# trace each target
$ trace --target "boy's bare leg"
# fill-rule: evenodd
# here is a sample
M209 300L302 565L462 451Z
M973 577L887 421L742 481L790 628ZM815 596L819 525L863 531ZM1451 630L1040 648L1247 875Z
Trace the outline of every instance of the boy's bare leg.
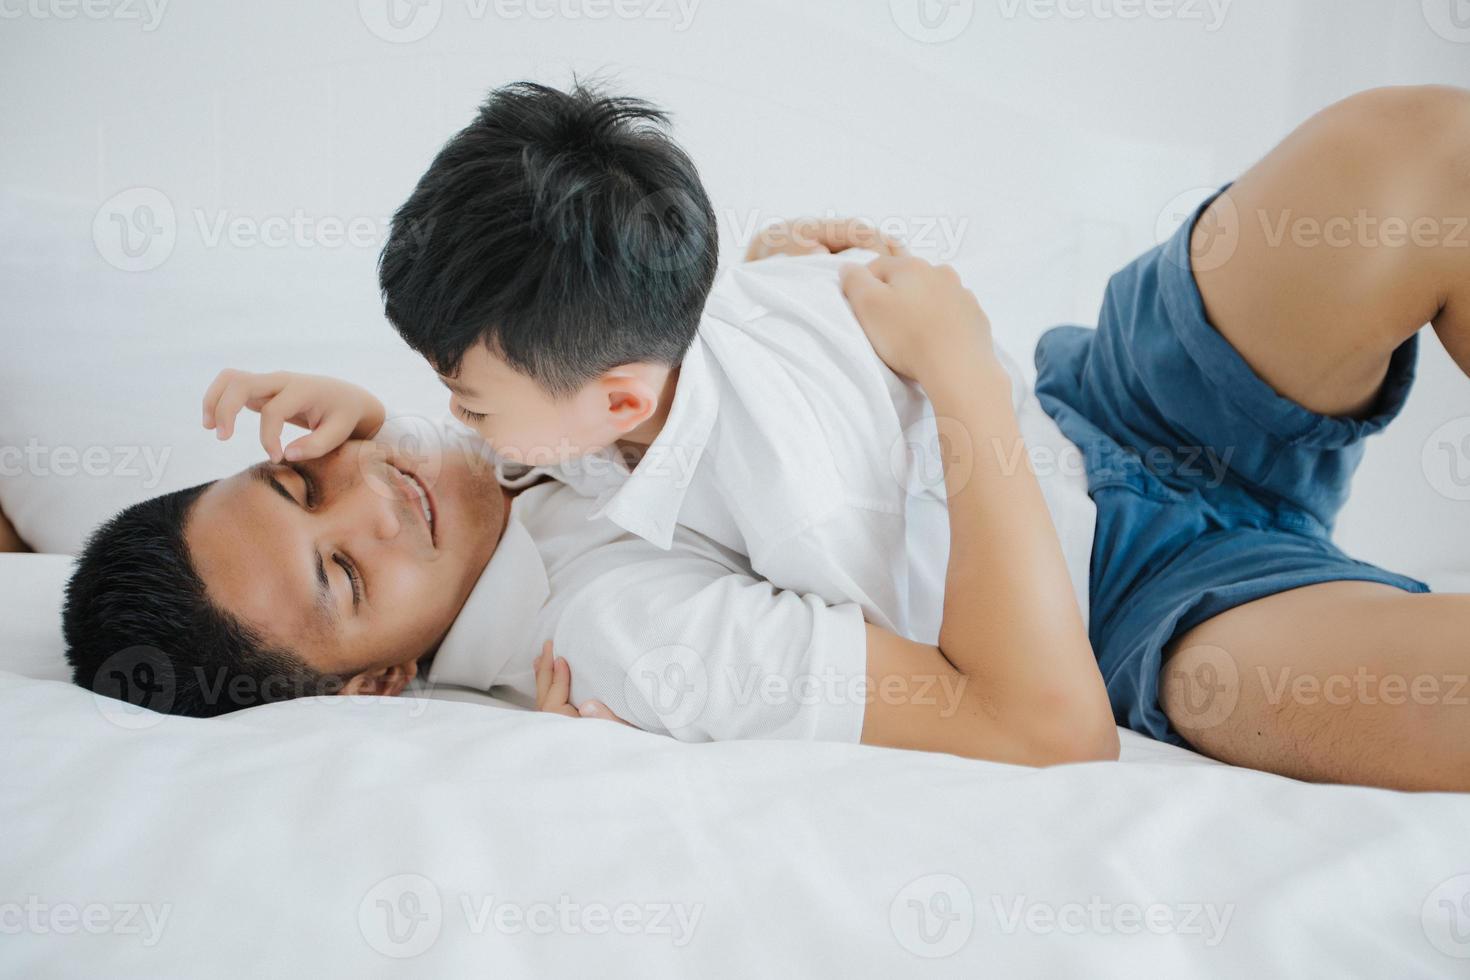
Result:
M1211 322L1275 391L1323 414L1358 415L1371 409L1395 348L1429 322L1454 359L1470 374L1470 93L1448 88L1402 88L1371 91L1337 104L1308 121L1233 186L1197 224L1193 242L1196 275ZM1470 790L1470 596L1409 594L1377 583L1335 582L1285 592L1238 607L1189 631L1174 643L1162 677L1163 706L1176 728L1198 748L1222 760L1304 778L1422 789ZM1230 710L1201 716L1197 707L1211 691L1227 698Z

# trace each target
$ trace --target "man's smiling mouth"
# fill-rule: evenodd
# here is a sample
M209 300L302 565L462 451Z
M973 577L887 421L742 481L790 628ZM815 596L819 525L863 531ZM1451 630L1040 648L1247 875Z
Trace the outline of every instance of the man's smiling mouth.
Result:
M417 503L430 535L431 543L437 546L436 525L436 509L433 498L426 487L414 473L392 465L393 471L400 476L408 499Z

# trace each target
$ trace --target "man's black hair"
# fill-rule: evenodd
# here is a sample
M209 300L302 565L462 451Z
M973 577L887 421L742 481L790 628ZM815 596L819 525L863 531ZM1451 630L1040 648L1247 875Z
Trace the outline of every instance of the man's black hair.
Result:
M620 363L679 363L693 337L718 264L718 239L714 214L694 165L668 134L666 113L639 99L605 95L578 82L568 92L523 81L492 91L474 121L445 145L396 214L378 266L387 317L408 344L445 376L456 376L465 353L479 341L553 395L566 395Z
M257 632L214 605L191 561L184 529L193 504L210 483L157 497L131 506L102 525L88 540L67 587L63 612L63 627L74 683L102 694L165 713L209 717L253 705L305 695L337 693L342 680L319 673L291 652L267 647Z

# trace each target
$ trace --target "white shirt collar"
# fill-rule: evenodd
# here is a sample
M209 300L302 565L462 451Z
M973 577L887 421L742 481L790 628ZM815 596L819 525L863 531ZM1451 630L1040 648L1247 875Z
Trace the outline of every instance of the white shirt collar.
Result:
M545 564L527 528L516 515L513 504L503 536L434 657L427 676L430 684L450 684L486 691L497 685L521 686L522 674L529 674L537 650L532 649L537 616L551 594Z
M708 443L719 408L719 389L701 338L696 334L681 364L673 402L663 428L625 481L590 515L589 520L604 517L664 550L670 549L682 504Z

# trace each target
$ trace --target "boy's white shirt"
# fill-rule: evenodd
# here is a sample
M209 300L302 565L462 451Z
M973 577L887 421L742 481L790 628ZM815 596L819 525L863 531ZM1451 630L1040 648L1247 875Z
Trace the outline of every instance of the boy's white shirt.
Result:
M564 482L534 485L515 498L503 539L435 657L428 681L487 690L523 706L534 704L533 660L547 638L573 667L573 701L596 698L639 727L691 740L768 737L855 741L861 736L866 658L864 619L924 643L938 640L949 538L937 425L922 391L891 373L873 352L839 290L837 268L870 256L849 254L772 260L736 267L716 285L681 373L667 423L631 474L611 450L550 471ZM1084 619L1095 514L1077 451L1040 407L1025 376L1002 351L1021 430L1055 523ZM1014 447L991 447L1019 466Z
M592 512L665 549L674 526L683 525L749 557L754 572L779 587L820 596L831 603L856 602L871 622L922 643L937 641L949 544L948 516L941 458L943 440L968 437L937 422L922 389L897 377L878 359L839 288L839 266L875 256L852 251L834 256L783 257L742 264L728 271L713 289L697 336L684 360L667 423L631 473L611 449L548 470L600 505ZM996 349L1012 381L1013 407L1062 545L1076 600L1086 622L1095 507L1088 494L1081 454L1040 406L1028 378L1003 349ZM1020 447L989 446L1010 465L1021 466Z

